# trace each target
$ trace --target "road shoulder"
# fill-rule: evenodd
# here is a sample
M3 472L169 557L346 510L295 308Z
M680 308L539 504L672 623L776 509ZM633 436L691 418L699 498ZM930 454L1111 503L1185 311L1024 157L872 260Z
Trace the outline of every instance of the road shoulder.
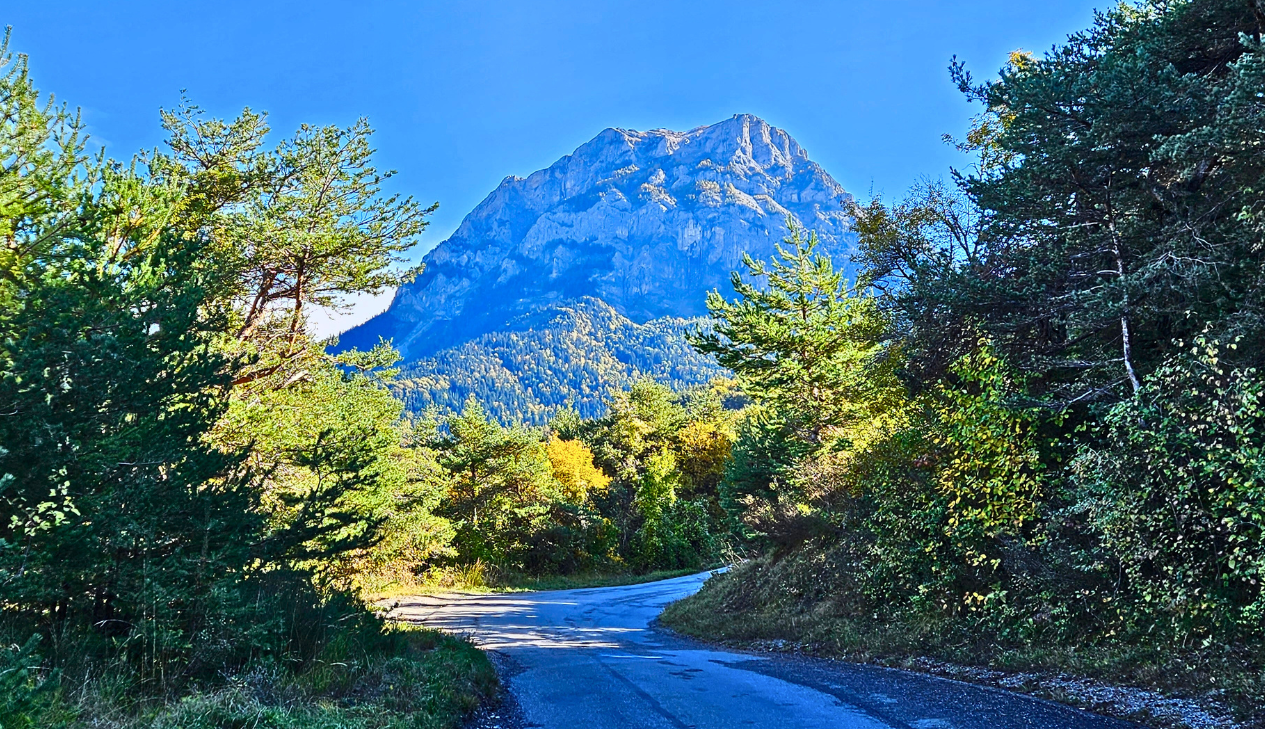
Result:
M484 651L496 670L500 683L500 688L494 699L485 702L472 714L464 725L464 729L526 729L529 725L519 703L512 690L512 683L515 677L522 670L510 656L498 651Z
M819 654L813 646L786 640L764 640L712 639L680 632L656 619L650 627L665 640L683 646L718 648L762 658L779 659L770 665L800 665L803 671L789 671L785 679L817 671L838 671L848 667L917 675L996 691L1126 722L1125 726L1146 726L1161 729L1250 729L1247 725L1237 723L1228 712L1214 703L1166 696L1157 692L1058 673L1019 672L960 665L927 657L902 658L885 661L854 661L844 657Z

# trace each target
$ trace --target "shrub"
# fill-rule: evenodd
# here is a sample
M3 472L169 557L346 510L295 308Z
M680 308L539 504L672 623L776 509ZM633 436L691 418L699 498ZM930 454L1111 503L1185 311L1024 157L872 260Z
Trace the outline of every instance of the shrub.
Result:
M1093 541L1078 553L1080 569L1096 574L1122 617L1140 630L1157 623L1176 634L1196 637L1265 636L1265 452L1261 443L1265 430L1265 386L1254 368L1227 368L1220 363L1222 351L1239 346L1200 338L1188 352L1171 358L1149 376L1137 397L1114 406L1094 433L1098 441L1083 447L1072 465L1074 501L1065 514L1082 520Z

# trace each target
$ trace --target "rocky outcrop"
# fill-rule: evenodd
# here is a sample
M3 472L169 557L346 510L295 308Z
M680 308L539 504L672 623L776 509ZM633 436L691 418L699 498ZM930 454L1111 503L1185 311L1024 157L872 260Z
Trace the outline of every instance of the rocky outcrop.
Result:
M372 346L380 336L391 339L409 362L504 327L508 321L546 305L589 296L603 300L621 315L639 323L662 317L693 317L705 314L704 297L709 289L730 290L729 273L739 267L743 252L766 259L783 236L788 215L817 233L838 261L852 246L847 209L849 195L786 133L749 114L687 132L609 129L548 168L523 178L508 177L465 218L456 232L427 255L425 271L412 283L400 288L387 312L343 335L341 346Z

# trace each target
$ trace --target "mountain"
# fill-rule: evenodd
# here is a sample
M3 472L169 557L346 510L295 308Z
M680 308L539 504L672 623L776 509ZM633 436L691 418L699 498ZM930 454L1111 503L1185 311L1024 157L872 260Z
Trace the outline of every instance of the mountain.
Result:
M826 249L842 262L854 243L847 208L850 196L785 132L752 115L741 115L690 131L608 129L546 169L522 178L509 176L463 220L456 232L427 255L423 274L398 290L388 310L342 336L340 347L370 347L381 337L392 339L407 363L435 357L442 351L506 329L510 322L548 306L591 296L602 301L631 323L642 324L665 317L688 318L705 315L705 295L710 288L730 292L729 276L745 252L767 259L784 235L787 215L819 234Z
M585 417L601 415L607 395L627 387L639 376L648 375L677 387L702 384L723 372L712 359L695 352L684 339L687 329L706 325L706 320L664 317L642 324L634 323L601 300L585 296L572 302L552 304L512 320L500 331L487 333L405 367L393 386L411 410L419 411L433 405L443 410L459 410L467 397L474 394L501 422L544 423L559 407L569 404Z

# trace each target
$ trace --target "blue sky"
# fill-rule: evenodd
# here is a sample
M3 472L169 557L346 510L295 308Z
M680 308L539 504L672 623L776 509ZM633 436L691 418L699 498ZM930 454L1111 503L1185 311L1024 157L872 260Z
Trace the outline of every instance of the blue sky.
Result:
M962 134L974 112L948 80L947 63L956 54L980 77L989 76L1018 48L1040 52L1090 23L1097 0L872 1L623 0L352 2L91 2L76 0L17 0L0 7L0 24L13 26L12 49L30 55L33 75L40 88L81 109L91 133L116 158L161 142L157 110L177 103L182 89L211 113L230 116L244 106L268 111L275 131L287 134L301 122L346 124L363 115L375 126L380 167L398 169L392 188L441 205L417 255L448 237L464 215L509 174L524 176L570 152L606 127L690 129L741 113L755 113L794 136L813 158L855 195L899 196L920 177L937 177L968 162L940 140L943 133ZM359 301L349 317L321 321L322 330L343 329L386 305L384 299Z

